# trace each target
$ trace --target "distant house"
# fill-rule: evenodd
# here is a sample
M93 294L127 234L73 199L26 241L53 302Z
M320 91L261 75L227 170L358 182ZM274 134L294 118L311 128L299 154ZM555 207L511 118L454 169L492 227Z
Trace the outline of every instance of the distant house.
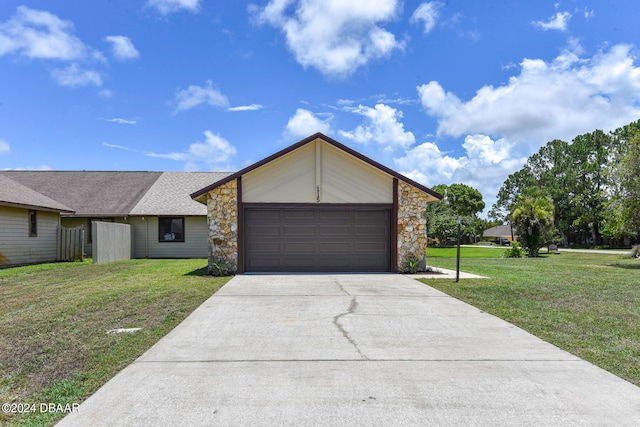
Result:
M62 214L73 214L73 209L15 181L5 176L0 175L0 267L12 266L55 261L57 256L57 230L60 224Z
M508 225L501 225L493 227L488 229L484 230L482 239L485 241L496 241L500 239L506 239L510 242L515 239L516 241L518 236L512 236L512 228Z
M69 207L67 211L61 211L60 222L63 227L76 227L81 225L85 227L85 253L91 257L91 221L104 221L130 224L132 228L132 257L137 258L185 258L208 257L207 207L189 198L189 194L212 182L226 177L230 173L210 172L137 172L115 171L1 171L0 174Z

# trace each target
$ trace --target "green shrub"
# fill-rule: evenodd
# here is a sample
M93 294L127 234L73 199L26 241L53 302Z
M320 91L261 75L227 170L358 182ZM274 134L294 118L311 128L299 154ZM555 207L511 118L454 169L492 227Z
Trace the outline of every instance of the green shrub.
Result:
M503 254L503 258L520 258L525 257L526 253L525 249L522 248L518 242L514 241L510 247L505 250Z

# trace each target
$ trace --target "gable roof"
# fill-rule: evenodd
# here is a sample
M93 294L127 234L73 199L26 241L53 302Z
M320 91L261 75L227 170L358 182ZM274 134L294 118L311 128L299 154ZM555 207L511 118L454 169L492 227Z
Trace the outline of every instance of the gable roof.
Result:
M186 216L206 216L206 207L190 198L189 194L212 182L228 176L231 172L181 172L113 171L0 171L0 177L11 180L32 192L38 192L52 202L65 207L63 215L74 217L159 216L165 215Z
M72 209L54 200L5 176L0 175L0 205L31 209L59 212L65 212L72 213Z
M68 216L89 217L122 216L129 215L131 211L162 173L158 172L125 172L103 171L2 171L0 173L52 199L63 203L71 208L75 213Z
M431 189L410 179L387 167L342 144L335 140L323 134L318 132L270 156L224 178L191 194L192 198L206 204L204 197L208 192L216 188L264 165L318 139L320 139L329 144L353 156L378 169L438 199L442 199L443 196Z
M483 236L488 237L511 237L512 233L511 228L509 225L501 225L497 226L484 230L483 235Z
M164 172L156 181L131 211L129 215L165 215L198 216L207 214L207 207L191 199L189 194L214 181L222 179L231 174L230 172Z

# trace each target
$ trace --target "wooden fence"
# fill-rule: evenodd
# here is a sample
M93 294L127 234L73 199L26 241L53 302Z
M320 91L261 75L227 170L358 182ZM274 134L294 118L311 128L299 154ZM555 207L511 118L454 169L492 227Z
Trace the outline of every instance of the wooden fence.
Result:
M81 226L73 228L58 227L57 252L57 261L82 261L84 257L84 245L85 239L84 232L85 234L84 226Z

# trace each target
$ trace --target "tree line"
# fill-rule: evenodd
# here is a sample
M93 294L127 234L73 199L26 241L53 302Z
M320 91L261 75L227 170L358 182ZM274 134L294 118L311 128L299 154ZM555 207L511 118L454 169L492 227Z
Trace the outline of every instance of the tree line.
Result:
M485 207L480 191L463 184L437 185L432 188L444 196L442 202L427 207L428 234L442 243L454 238L457 233L457 219L461 217L461 234L469 242L474 242L484 229L500 224L510 224L529 254L536 257L539 247L552 243L563 245L600 245L623 246L638 241L640 234L640 120L607 133L598 130L575 137L570 143L557 139L549 142L527 160L521 169L508 176L497 194L497 200L489 212L489 220L481 219L478 215Z
M640 120L607 133L598 130L575 137L571 143L560 140L550 141L535 154L530 157L522 168L509 176L499 190L496 201L489 213L489 218L508 223L516 228L524 246L535 256L539 247L547 243L557 243L563 245L599 245L608 244L614 246L629 244L637 240L640 232Z

